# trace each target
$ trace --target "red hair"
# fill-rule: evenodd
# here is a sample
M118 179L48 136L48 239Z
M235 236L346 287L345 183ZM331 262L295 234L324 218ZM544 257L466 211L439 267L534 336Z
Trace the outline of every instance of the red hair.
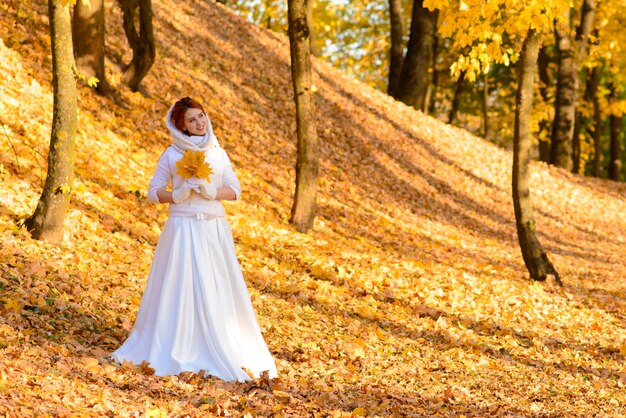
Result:
M189 97L185 97L175 103L173 108L171 112L171 121L173 122L177 129L186 134L189 135L188 131L185 128L185 114L187 110L192 108L199 109L203 112L206 113L202 105L196 100Z

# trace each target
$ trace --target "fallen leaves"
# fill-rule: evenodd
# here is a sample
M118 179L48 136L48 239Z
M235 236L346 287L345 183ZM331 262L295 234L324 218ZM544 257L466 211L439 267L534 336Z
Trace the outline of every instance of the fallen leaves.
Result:
M626 403L626 334L624 329L626 217L624 185L571 176L541 164L532 166L539 232L566 283L566 290L528 281L517 245L510 196L510 153L427 117L349 80L327 65L317 63L322 155L318 215L312 234L296 234L288 224L295 155L293 113L288 76L288 48L284 37L266 34L213 3L187 0L173 7L170 1L154 5L160 54L145 83L155 100L119 89L120 98L132 110L125 110L109 100L82 90L75 180L66 226L67 238L59 248L32 240L16 222L33 212L42 185L52 108L45 5L11 2L0 4L0 24L8 35L0 43L0 116L17 151L0 142L0 408L14 415L277 416L471 416L544 414L562 416L615 415ZM266 376L247 383L225 383L198 372L158 378L149 365L116 364L106 357L126 339L135 319L166 208L146 203L145 186L168 139L162 119L173 100L191 91L205 100L217 134L244 186L242 201L227 207L238 253L262 330L279 367L280 380L270 381ZM112 54L128 55L118 10L109 8L107 44ZM196 25L195 38L203 39L196 58L170 46L191 42L179 28ZM32 29L25 35L11 26L16 11ZM210 71L198 57L211 57Z

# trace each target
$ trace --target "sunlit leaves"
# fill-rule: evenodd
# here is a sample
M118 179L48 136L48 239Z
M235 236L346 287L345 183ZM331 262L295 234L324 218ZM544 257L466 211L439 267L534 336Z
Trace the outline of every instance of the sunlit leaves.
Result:
M550 32L555 22L560 22L563 18L564 11L569 10L570 4L568 0L552 0L543 2L507 0L490 0L486 1L470 0L460 2L455 1L425 0L425 7L440 10L440 22L439 29L442 36L453 38L455 47L459 49L469 48L470 52L460 57L450 70L457 76L463 71L467 71L466 76L469 80L475 80L477 73L488 72L493 62L508 65L516 60L523 38L529 27L541 32ZM511 43L503 44L505 34Z
M312 4L313 26L317 47L321 52L320 56L359 79L382 90L386 90L387 78L389 41L388 0L363 0L346 2L330 0L314 0ZM286 31L286 3L277 1L253 1L227 0L226 4L259 25L280 32ZM412 1L404 1L405 29L409 25Z
M188 150L184 152L182 159L176 162L177 174L183 178L188 179L194 177L210 181L210 176L213 172L210 166L205 160L205 153L201 151L194 151Z
M87 80L87 84L91 87L93 88L97 87L99 80L97 77L92 76Z
M295 147L286 40L253 27L215 3L195 0L154 2L155 30L170 42L162 45L147 90L160 93L152 100L119 88L116 99L96 97L88 88L82 89L76 180L64 244L59 249L30 239L17 220L31 212L43 180L37 173L44 162L53 106L45 63L49 52L45 4L0 3L0 24L7 35L0 44L0 115L19 157L19 168L9 144L0 140L0 328L0 410L12 410L16 416L285 416L495 416L499 415L618 416L626 403L624 365L626 334L623 323L626 231L625 185L576 177L541 164L533 167L538 223L571 288L562 289L529 282L521 263L510 203L510 153L399 104L325 65L316 65L322 151L318 217L311 235L295 234L288 224ZM279 367L279 381L258 379L247 384L226 383L199 373L156 378L148 365L114 364L105 357L127 338L135 319L160 231L167 217L167 207L147 203L145 190L159 156L170 142L163 119L173 100L191 91L202 98L221 143L228 152L244 189L240 203L226 204L239 258L261 328ZM127 51L118 8L111 2L109 44L112 57ZM17 13L7 7L21 10L33 25L28 43L19 42L24 33L12 33ZM193 55L180 48L191 39L195 41ZM491 71L511 72L497 63ZM180 28L195 28L191 38Z

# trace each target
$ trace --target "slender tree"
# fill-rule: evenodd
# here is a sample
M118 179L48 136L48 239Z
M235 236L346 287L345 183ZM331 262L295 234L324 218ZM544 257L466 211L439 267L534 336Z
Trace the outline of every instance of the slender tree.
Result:
M482 102L483 120L483 136L486 140L490 134L489 127L489 73L485 73L483 79L483 98Z
M550 100L549 95L549 87L551 83L551 77L548 70L550 62L550 59L544 46L540 50L538 58L538 73L540 82L539 91L542 99L544 103L549 103ZM551 145L549 137L545 141L540 135L538 143L539 160L548 163L550 162L550 147ZM550 122L548 119L542 119L539 124L539 133L547 132L545 136L549 136Z
M620 110L619 112L612 111L609 117L609 127L610 139L609 154L610 154L608 171L610 180L619 181L621 180L621 168L622 164L621 159L621 136L623 116ZM609 86L609 101L613 103L617 102L618 98L617 86L612 82Z
M568 29L557 24L555 31L558 54L558 74L555 104L555 115L552 127L550 163L571 171L573 165L572 158L572 146L576 111L577 95L579 80L578 71L586 50L587 40L593 25L595 6L595 0L583 0L581 22L577 30L575 39L571 39ZM566 13L570 13L569 9Z
M440 52L439 42L439 38L437 24L438 19L435 20L434 37L433 49L432 64L432 77L431 82L428 89L425 106L424 105L425 109L428 109L428 113L432 115L434 114L436 109L437 103L437 91L439 87L439 72L437 67L438 55Z
M313 225L316 209L316 202L319 154L315 115L315 102L310 57L309 32L306 13L308 0L288 0L288 14L292 81L296 108L297 142L296 186L290 221L299 232L307 232Z
M580 106L577 106L572 146L572 162L573 164L572 173L580 173L581 169L581 136L587 131L586 127L588 124L588 119L584 116ZM586 67L585 71L585 75L584 79L586 79L584 96L583 96L585 104L593 104L593 96L598 87L593 85L595 81L592 76L592 69Z
M424 0L414 0L412 14L409 40L398 83L393 95L397 99L419 110L425 110L426 98L431 77L431 68L435 35L435 28L438 12L430 10L424 6Z
M140 87L140 83L147 74L152 66L154 62L156 54L152 20L152 9L151 0L118 0L123 12L123 23L126 36L133 53L131 61L125 68L123 80L130 87L132 91L137 91L144 90Z
M320 52L318 46L317 35L314 24L314 16L315 0L309 0L307 3L307 22L309 30L309 34L310 54L316 57L320 57Z
M388 86L387 93L393 96L395 90L397 86L402 66L404 50L404 44L403 39L404 33L402 19L402 0L389 0L390 32L390 50Z
M48 5L52 54L53 90L53 111L52 128L48 159L47 175L42 193L35 211L24 223L34 238L55 242L62 241L64 228L64 221L69 204L74 174L74 140L77 123L77 107L76 84L73 68L75 64L72 45L72 36L70 10L69 2L62 0L49 0Z
M532 144L530 123L532 104L534 78L542 36L533 29L529 29L520 53L519 64L519 80L516 97L516 103L514 135L512 186L514 207L518 239L524 261L532 279L538 281L544 281L549 274L554 275L558 284L562 285L559 275L542 248L536 233L536 226L533 212L529 186L529 168Z
M452 125L456 119L460 104L462 94L465 88L465 71L462 71L457 80L455 84L455 88L448 119L448 123Z
M77 67L81 73L88 77L96 77L98 81L96 88L97 92L102 95L107 93L110 89L105 76L105 23L104 0L79 0L74 7L72 23L72 35L75 58Z
M594 152L593 163L591 172L592 176L599 177L601 176L602 166L602 149L601 140L604 128L604 122L602 118L602 114L598 90L599 90L600 76L602 70L602 66L594 66L591 72L590 79L590 86L593 105L593 136Z

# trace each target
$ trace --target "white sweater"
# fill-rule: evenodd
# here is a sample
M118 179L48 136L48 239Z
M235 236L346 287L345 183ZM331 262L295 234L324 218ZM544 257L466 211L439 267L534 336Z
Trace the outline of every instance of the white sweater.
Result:
M177 174L176 162L182 158L182 153L170 145L164 152L159 159L156 171L149 184L148 196L149 200L155 203L160 203L157 194L157 190L165 190L171 180L173 189L180 187L186 180ZM241 193L241 186L234 172L229 158L225 150L214 141L205 154L205 160L210 166L213 172L210 178L211 182L216 188L229 187L234 191L238 200ZM225 210L221 202L217 200L209 200L192 191L190 198L180 204L170 203L169 208L169 216L193 216L201 213L221 217L225 216Z

